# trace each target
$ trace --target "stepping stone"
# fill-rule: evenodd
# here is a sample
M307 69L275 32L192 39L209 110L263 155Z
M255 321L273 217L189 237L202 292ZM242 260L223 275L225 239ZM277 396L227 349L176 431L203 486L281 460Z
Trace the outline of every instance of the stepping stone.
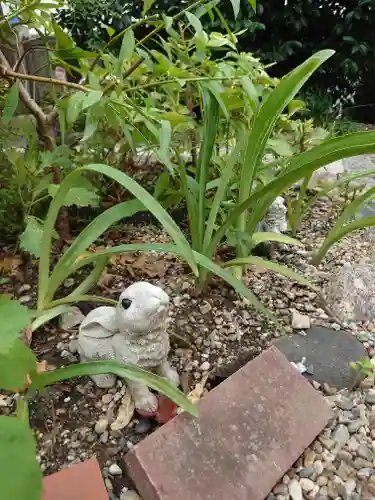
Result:
M366 356L367 352L361 343L352 334L345 331L336 331L332 329L320 327L312 327L306 331L306 337L296 334L275 339L272 343L278 349L292 362L300 362L303 357L306 357L305 366L313 369L311 374L305 373L304 376L309 379L313 379L322 384L327 383L330 387L334 387L338 389L351 388L356 384L358 373L350 367L350 362L357 361Z
M128 472L143 500L264 500L278 481L293 464L324 427L332 416L330 405L298 372L276 348L271 347L208 393L198 404L199 417L195 418L184 412L158 429L133 448L124 458Z
M43 496L43 500L109 500L108 494L103 481L99 464L96 459L91 459L60 471L44 478L43 483L44 492Z

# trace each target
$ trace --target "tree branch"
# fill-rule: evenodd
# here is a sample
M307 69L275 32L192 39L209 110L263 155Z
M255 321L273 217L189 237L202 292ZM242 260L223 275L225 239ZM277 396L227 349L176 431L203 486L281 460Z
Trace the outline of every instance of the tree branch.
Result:
M145 61L145 57L141 56L138 60L133 63L123 74L123 79L128 78L141 64Z
M0 63L0 76L8 79L11 78L21 80L34 81L38 82L62 86L66 87L71 88L85 92L89 92L90 89L82 85L77 84L72 82L64 81L52 78L25 74L16 72L11 69L8 63L4 64L3 60L0 56L1 65Z
M45 50L50 51L54 50L43 46L33 46L24 51L20 57L17 61L13 68L13 72L17 72L23 60L26 56L26 55L35 50Z
M26 89L21 82L18 82L19 90L19 94L20 98L23 103L35 117L39 123L45 122L46 116L42 109L30 95ZM8 72L10 71L12 73L11 67L8 61L0 49L0 76L1 76L9 80Z

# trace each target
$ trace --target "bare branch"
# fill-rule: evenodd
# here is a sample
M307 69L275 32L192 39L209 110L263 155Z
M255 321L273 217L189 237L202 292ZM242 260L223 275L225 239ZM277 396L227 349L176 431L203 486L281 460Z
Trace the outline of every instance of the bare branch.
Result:
M0 58L1 63L0 66L0 76L8 79L10 78L14 79L23 80L33 81L50 84L62 86L66 87L71 88L85 92L89 92L90 89L82 85L77 84L72 82L64 81L52 78L25 74L16 72L11 69L8 63L5 65L1 57Z
M142 56L129 67L127 71L123 73L123 77L124 79L130 76L145 60L145 57Z
M32 46L22 53L22 54L14 66L13 69L14 72L17 72L23 60L26 56L26 55L35 50L42 50L53 51L53 49L50 49L44 46Z
M39 123L44 123L46 120L46 116L42 109L30 95L26 89L21 82L18 82L19 90L19 94L20 98L23 103L35 117ZM9 80L8 71L12 72L11 67L8 61L0 49L0 76L1 76Z

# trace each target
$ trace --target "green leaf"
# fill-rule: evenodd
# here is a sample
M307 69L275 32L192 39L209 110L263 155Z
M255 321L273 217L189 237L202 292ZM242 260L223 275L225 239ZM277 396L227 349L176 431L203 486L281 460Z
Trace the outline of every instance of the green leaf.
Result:
M234 14L234 18L236 19L239 13L240 7L240 0L231 0L231 2Z
M306 109L306 105L304 101L300 100L293 100L289 102L288 107L288 113L289 117L302 110L304 110Z
M153 5L154 4L156 0L143 0L143 14L147 13Z
M36 444L31 430L27 424L22 420L16 417L0 416L0 480L2 495L3 499L25 500L40 500L42 496L42 476L39 464L36 459Z
M159 176L155 184L154 192L153 195L155 199L159 199L162 195L164 195L170 184L170 175L166 172L162 172Z
M26 227L20 237L20 245L21 249L22 249L38 258L40 257L40 253L41 243L43 235L43 224L39 223L41 222L33 216L28 216L26 220Z
M338 188L342 186L348 185L355 180L375 175L375 170L370 170L368 171L359 173L346 176L338 180L323 186L319 190L314 196L309 199L304 207L304 212L307 212L316 202L320 198L325 196L333 190Z
M139 211L144 209L144 205L137 199L133 199L114 206L108 209L103 213L98 216L89 224L85 228L75 239L74 241L59 260L54 268L48 283L49 297L51 299L57 289L66 278L70 275L72 267L85 251L101 234L118 221L123 218L130 217Z
M16 339L10 348L6 353L0 352L0 389L3 389L13 391L17 391L23 387L25 383L27 373L34 370L36 365L36 358L32 351L23 343L18 339Z
M32 379L31 389L36 388L41 389L48 385L78 376L87 376L97 374L112 373L122 378L141 383L165 395L180 407L194 416L197 416L197 409L195 405L190 402L184 394L164 379L152 373L137 367L116 361L96 361L74 365L64 368L58 369L54 371L41 373Z
M196 180L199 186L198 195L198 200L197 213L189 214L190 220L194 221L194 229L192 233L193 248L198 251L202 251L203 247L205 229L206 197L206 185L209 178L210 164L213 154L217 134L219 126L220 116L220 109L218 101L210 91L203 89L204 121L204 131L202 144L200 149L197 163Z
M159 133L159 148L157 154L163 164L164 163L173 174L173 165L170 159L170 148L172 132L171 125L169 121L163 120L161 122L161 127Z
M220 267L209 258L197 252L193 251L195 261L202 267L226 281L240 295L246 298L253 307L266 316L274 319L271 313L248 288L244 285L242 281L235 278L232 273L227 270ZM156 243L157 244L129 244L108 248L102 251L96 252L89 256L84 258L77 262L72 272L75 272L82 267L94 262L106 256L128 252L141 251L158 251L177 255L184 256L180 249L176 245Z
M115 33L116 32L115 29L111 28L113 27L107 26L105 27L108 34L111 39L112 37Z
M9 122L13 117L18 105L19 99L19 90L18 85L16 82L10 89L7 93L5 101L2 119L4 123Z
M202 84L201 85L202 89L205 88L209 90L215 97L215 98L219 104L221 109L223 112L226 118L229 119L229 113L222 97L222 95L225 91L224 87L217 81L209 81L211 82L206 82Z
M324 50L316 53L282 79L262 105L253 122L244 155L243 166L241 173L241 180L238 198L239 203L242 204L250 195L258 168L261 163L267 143L280 115L287 105L291 101L314 72L330 57L335 53L331 50ZM248 224L247 212L243 211L237 221L237 226L240 232L244 232ZM237 255L243 257L246 250L242 245L237 248ZM254 220L253 228L255 229L256 224Z
M133 30L129 29L125 32L123 38L118 61L117 74L120 76L122 72L123 63L131 60L134 52L135 46L135 39Z
M372 217L363 218L353 221L329 233L316 254L312 257L312 262L315 266L321 262L331 246L338 241L347 235L354 231L364 229L370 227L375 226L375 216L370 216Z
M99 206L100 198L93 186L91 189L84 187L72 187L68 192L64 200L64 206L70 206L74 205L79 206ZM54 197L60 186L55 184L51 184L48 189L50 196Z
M61 145L56 147L53 151L45 151L41 153L41 165L42 169L49 167L53 165L58 165L62 167L70 167L72 163L70 158L74 152L66 145Z
M241 82L245 91L249 98L250 99L251 107L254 113L256 112L258 104L258 94L254 85L250 78L247 76L242 76L241 78Z
M86 94L84 98L82 100L81 110L83 110L92 106L98 102L101 98L103 95L103 91L99 90L93 90Z
M272 138L274 139L269 139L267 143L267 148L271 150L277 154L279 156L293 156L294 152L292 146L286 139L280 138Z
M75 47L75 44L72 38L66 33L63 30L57 23L53 22L54 32L55 30L56 43L57 49L61 49L66 50L71 49Z
M0 314L1 322L0 345L0 354L5 354L10 350L12 346L19 337L22 330L27 327L35 314L26 307L17 301L12 299L6 295L0 295Z
M31 328L32 332L33 332L42 325L59 316L65 312L69 312L71 308L72 307L63 305L62 306L58 306L50 309L47 309L37 316L33 321L31 325Z
M193 27L197 34L201 33L204 30L200 21L195 15L188 11L184 13L185 14L189 22Z
M252 242L254 246L256 246L263 242L270 241L274 241L279 243L293 245L303 247L303 245L300 241L296 239L283 234L276 233L272 232L258 232L253 234L252 238Z
M256 225L261 219L267 211L270 205L276 197L283 193L296 182L304 178L319 168L341 159L358 155L375 152L375 132L370 131L368 132L357 132L338 137L328 140L317 146L299 155L293 157L288 160L280 174L273 180L260 189L255 190L245 201L234 208L224 222L216 232L210 244L210 248L215 248L224 237L228 230L235 224L240 214L246 209L252 207L251 223Z
M93 116L93 112L89 111L86 116L85 125L83 136L80 142L84 142L88 140L95 133L97 129L98 123L94 121Z
M219 181L206 224L203 245L203 253L206 255L207 250L211 241L220 207L226 197L228 186L233 177L234 168L240 159L240 154L246 143L246 131L245 127L241 127L237 132L236 137L236 145L234 149L226 160L225 165L220 178L214 181ZM213 249L214 252L217 249Z
M255 12L256 8L256 0L248 0L249 2L249 3L254 10Z
M197 269L192 251L189 244L184 235L173 219L170 216L154 198L142 187L135 181L124 173L115 168L100 164L91 164L84 168L84 170L101 173L111 178L121 184L124 188L129 190L159 221L164 229L174 241L181 251L181 253L194 272L197 272Z
M66 120L68 124L74 124L82 110L83 103L86 97L86 93L80 91L75 93L69 98L67 107L66 112Z
M286 277L291 279L294 281L315 291L318 289L312 285L306 278L287 267L274 262L251 255L247 257L234 259L225 263L224 262L224 267L234 267L248 265L255 265L259 267L264 268Z
M51 300L56 288L60 285L62 277L66 272L70 273L72 262L80 256L76 254L76 250L80 245L82 252L86 250L86 242L91 240L92 234L97 238L108 226L108 220L110 225L125 216L115 210L123 209L122 204L106 211L95 219L76 240L56 266L50 278L49 276L51 240L51 233L54 228L58 214L68 192L77 182L85 172L95 172L103 174L116 181L133 194L137 200L132 200L136 205L140 203L149 210L158 219L162 226L175 242L181 250L181 254L197 276L198 271L191 248L183 233L171 217L151 195L133 179L117 169L104 164L93 164L86 167L77 168L64 179L51 204L47 214L42 243L42 253L39 263L38 306L39 311L46 307L46 301ZM73 246L77 240L80 244Z

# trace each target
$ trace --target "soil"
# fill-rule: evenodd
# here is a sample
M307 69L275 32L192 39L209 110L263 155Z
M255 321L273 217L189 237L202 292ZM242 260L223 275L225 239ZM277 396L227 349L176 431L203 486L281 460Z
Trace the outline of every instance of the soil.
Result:
M224 379L236 366L228 368L228 364L237 361L237 365L259 354L273 338L292 332L291 313L293 308L309 316L315 325L331 326L333 322L325 313L315 293L284 278L258 268L248 268L244 281L277 316L277 321L266 320L220 280L214 279L204 292L197 293L193 277L186 265L173 256L150 253L145 254L124 254L113 261L93 293L116 299L125 287L137 280L146 280L160 286L169 293L171 299L170 330L172 341L171 360L181 374L185 391L191 390L206 372L201 369L202 363L209 361L211 377L207 383L207 389ZM139 433L138 416L124 430L97 435L94 430L95 424L102 415L111 421L117 414L117 404L104 404L102 398L108 392L114 396L121 391L121 382L111 391L99 390L87 377L58 384L49 388L42 394L35 394L30 401L30 418L38 443L38 456L44 474L50 474L74 463L96 455L101 465L107 488L118 499L123 488L132 486L126 475L110 476L108 472L109 465L115 463L122 467L122 459L126 452L156 427L155 423L145 432ZM334 247L321 266L315 268L308 263L310 257L330 228L334 219L342 209L342 198L332 200L327 198L318 203L302 225L298 238L305 244L303 248L291 247L276 252L272 259L306 275L317 286L322 288L330 272L347 260L357 261L370 251L373 244L373 231L369 230L350 235ZM56 320L38 330L34 336L32 346L39 359L47 360L49 365L57 367L79 361L68 349L69 341L76 337L77 329L63 331ZM158 226L143 224L126 224L107 233L96 246L110 246L138 241L151 242L165 242L169 239ZM22 283L16 278L3 286L16 296L28 296L27 306L35 306L37 270L35 263L31 263L24 273ZM67 295L85 275L81 274L66 282L61 295ZM79 307L85 314L98 304L81 303ZM31 286L31 290L18 292L25 283ZM11 413L13 407L0 409L5 413Z

